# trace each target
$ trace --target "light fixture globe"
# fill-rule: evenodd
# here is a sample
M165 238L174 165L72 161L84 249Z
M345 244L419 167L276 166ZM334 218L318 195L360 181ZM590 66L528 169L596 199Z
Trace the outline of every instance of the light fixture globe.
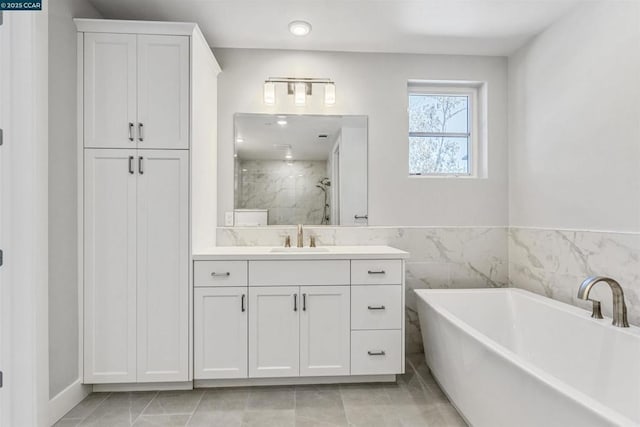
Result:
M301 37L309 34L312 28L311 24L305 21L296 20L289 23L289 30L293 35Z

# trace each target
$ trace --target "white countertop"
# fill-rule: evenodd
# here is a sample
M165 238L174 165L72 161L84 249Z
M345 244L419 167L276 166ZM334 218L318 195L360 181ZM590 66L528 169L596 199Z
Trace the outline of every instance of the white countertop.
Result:
M325 259L404 259L409 257L410 253L388 246L319 246L315 248L288 248L268 246L229 246L212 248L205 253L193 254L193 261L214 260L302 260Z

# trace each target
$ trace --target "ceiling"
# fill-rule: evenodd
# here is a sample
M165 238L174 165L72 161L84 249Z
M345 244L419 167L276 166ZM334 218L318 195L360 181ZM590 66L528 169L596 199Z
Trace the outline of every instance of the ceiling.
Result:
M326 161L343 126L356 127L366 127L366 118L362 116L340 116L286 115L248 114L236 114L234 121L236 140L236 152L241 160L286 160L285 155L289 152L292 156L292 161L301 160ZM287 124L281 125L276 122L283 119ZM318 136L326 135L325 139Z
M509 55L576 5L588 0L261 0L89 0L107 19L167 20L198 23L212 47L376 52L496 55L501 56ZM301 38L290 35L287 24L294 20L306 20L314 26L310 35Z

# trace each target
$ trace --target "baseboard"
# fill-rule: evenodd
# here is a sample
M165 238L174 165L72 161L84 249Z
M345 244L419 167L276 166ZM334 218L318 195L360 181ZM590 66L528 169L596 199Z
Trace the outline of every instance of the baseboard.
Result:
M164 391L187 390L193 390L193 381L187 381L185 382L167 382L133 383L98 384L93 384L92 389L95 392L122 392L145 391Z
M91 387L82 384L81 379L78 379L51 399L49 400L48 407L49 412L48 417L49 425L53 425L63 417L68 412L79 403L87 396L91 393Z
M231 387L260 386L304 385L325 384L341 384L358 383L381 382L396 382L396 374L389 375L370 375L348 376L307 377L260 378L234 379L221 379L211 380L203 379L194 381L194 388Z

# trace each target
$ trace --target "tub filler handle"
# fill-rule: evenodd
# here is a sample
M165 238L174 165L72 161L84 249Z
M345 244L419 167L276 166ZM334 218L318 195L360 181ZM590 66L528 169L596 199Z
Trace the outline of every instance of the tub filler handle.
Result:
M588 300L592 302L592 312L591 317L597 319L603 319L603 316L601 310L601 305L600 301L590 299Z

